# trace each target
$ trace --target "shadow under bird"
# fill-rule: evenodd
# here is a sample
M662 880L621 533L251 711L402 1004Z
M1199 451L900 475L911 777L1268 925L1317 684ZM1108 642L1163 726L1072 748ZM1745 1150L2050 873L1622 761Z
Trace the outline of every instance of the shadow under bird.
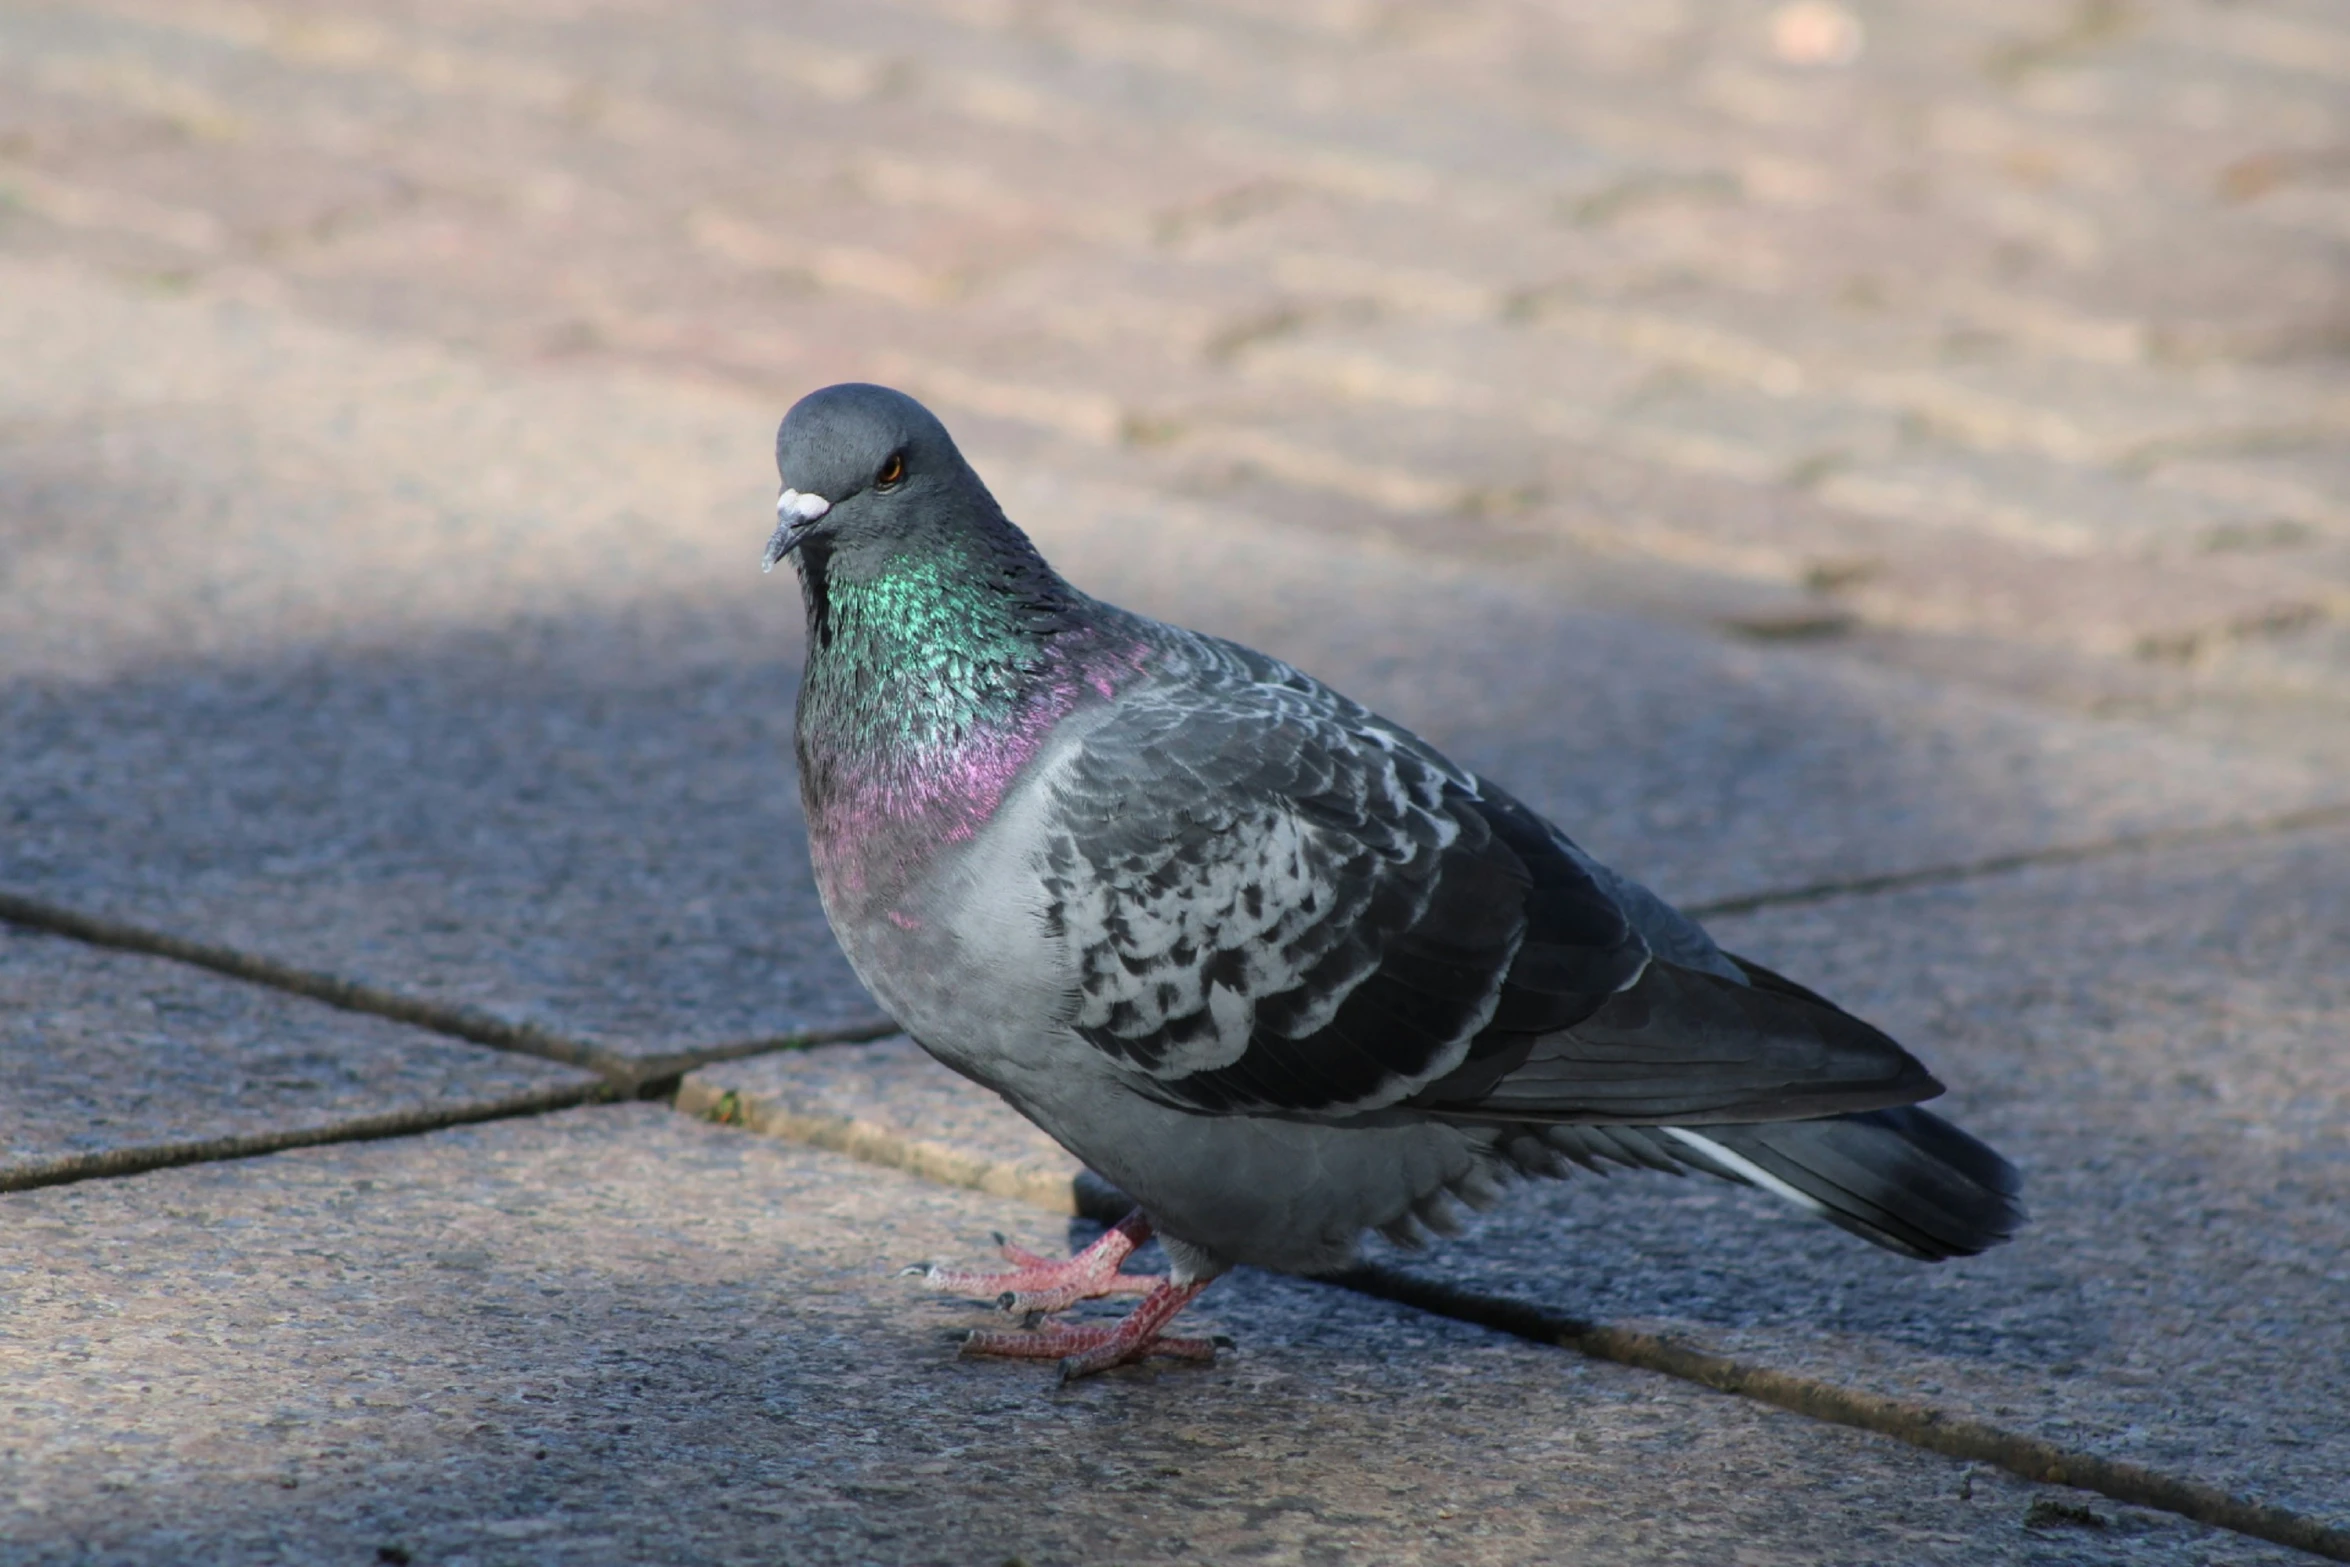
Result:
M1572 1165L1692 1170L1764 1188L1875 1244L1927 1262L1982 1251L2022 1224L2018 1172L1987 1145L1915 1106L1942 1086L1894 1040L1798 984L1720 949L1695 921L1587 854L1543 817L1411 733L1270 656L1095 601L1060 577L999 507L938 420L909 396L852 383L816 391L791 408L778 433L779 522L765 557L797 566L809 633L794 736L815 875L832 928L862 981L929 1053L1002 1097L1140 1206L1083 1253L1054 1260L1007 1248L1010 1271L986 1276L927 1269L931 1284L1041 1314L1113 1292L1144 1293L1118 1324L973 1333L968 1351L1058 1359L1067 1378L1157 1354L1210 1359L1210 1343L1163 1332L1209 1281L1238 1263L1310 1275L1345 1266L1366 1230L1413 1243L1520 1176L1563 1176ZM1121 1273L1121 1262L1155 1233L1173 1264L1163 1280Z

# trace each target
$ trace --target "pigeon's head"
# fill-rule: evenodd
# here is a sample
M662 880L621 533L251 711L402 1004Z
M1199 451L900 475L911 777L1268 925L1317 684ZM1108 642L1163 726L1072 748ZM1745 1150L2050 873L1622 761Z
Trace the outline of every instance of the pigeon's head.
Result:
M765 553L764 570L799 550L803 561L820 555L832 570L859 574L859 564L923 548L927 534L1000 524L1000 513L938 419L912 397L879 385L848 383L823 388L804 397L789 410L777 435L776 458L783 487L777 506L778 524Z

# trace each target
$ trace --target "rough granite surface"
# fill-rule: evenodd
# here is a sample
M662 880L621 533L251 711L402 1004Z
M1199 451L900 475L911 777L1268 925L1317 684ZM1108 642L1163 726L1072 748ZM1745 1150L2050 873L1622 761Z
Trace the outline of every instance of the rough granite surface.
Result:
M909 1257L979 1261L993 1225L1047 1247L1063 1228L984 1199L647 1107L628 1105L9 1196L0 1249L0 1530L9 1563L366 1561L404 1551L416 1562L934 1563L1405 1560L1481 1563L1678 1559L1844 1563L2287 1562L2291 1555L2154 1515L2034 1487L1874 1438L1305 1283L1245 1274L1220 1283L1199 1316L1240 1341L1214 1368L1145 1367L1058 1391L1046 1365L958 1360L958 1331L989 1314L895 1276ZM2043 1495L2090 1507L2106 1527L2025 1528L2026 1509Z
M400 1112L453 1113L542 1090L594 1083L592 1075L549 1062L485 1049L157 959L101 950L0 922L0 1155L0 1178L73 1156L113 1153L164 1144L332 1127L351 1120Z

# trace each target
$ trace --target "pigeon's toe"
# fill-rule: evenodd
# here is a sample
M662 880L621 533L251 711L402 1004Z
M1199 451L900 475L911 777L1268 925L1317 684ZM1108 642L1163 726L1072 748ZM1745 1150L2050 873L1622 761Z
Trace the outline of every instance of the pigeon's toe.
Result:
M1156 1277L1121 1273L1120 1266L1150 1232L1138 1214L1106 1231L1097 1241L1072 1257L1055 1261L1002 1242L1003 1255L1016 1265L1013 1271L998 1273L963 1272L928 1266L919 1271L933 1290L990 1300L1006 1312L1056 1312L1083 1300L1116 1294L1146 1294L1165 1281Z
M1030 1332L976 1330L966 1336L961 1350L964 1355L1006 1358L1061 1360L1063 1381L1154 1356L1212 1362L1219 1347L1229 1347L1229 1340L1161 1335L1133 1342L1121 1337L1115 1326L1079 1327L1055 1323Z
M1180 1285L1161 1280L1127 1317L1112 1326L1090 1326L1050 1323L1034 1331L976 1331L965 1337L963 1354L1060 1361L1060 1381L1067 1381L1154 1356L1212 1363L1219 1345L1230 1340L1165 1336L1161 1330L1205 1287L1206 1280Z
M1214 1362L1218 1346L1215 1341L1206 1338L1157 1336L1137 1346L1121 1345L1113 1335L1102 1343L1063 1357L1058 1366L1058 1380L1063 1384L1121 1365L1135 1363L1150 1357L1173 1358L1204 1364Z

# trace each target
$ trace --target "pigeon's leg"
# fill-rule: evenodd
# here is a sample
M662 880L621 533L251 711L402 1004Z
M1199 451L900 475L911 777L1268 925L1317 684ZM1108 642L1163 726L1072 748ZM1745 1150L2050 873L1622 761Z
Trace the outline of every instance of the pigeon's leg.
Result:
M974 1331L964 1341L963 1354L1061 1360L1060 1377L1063 1382L1156 1355L1199 1361L1212 1361L1217 1345L1212 1339L1162 1337L1162 1328L1212 1281L1204 1278L1179 1284L1163 1278L1125 1318L1113 1326L1098 1327L1051 1323L1035 1331Z
M1152 1237L1152 1225L1138 1208L1078 1254L1056 1262L1004 1243L1003 1256L1018 1265L1015 1271L996 1274L966 1273L931 1266L907 1271L920 1273L935 1290L992 1299L1004 1310L1021 1312L1055 1312L1083 1300L1119 1293L1146 1293L1164 1281L1156 1277L1123 1274L1119 1271L1127 1256Z

